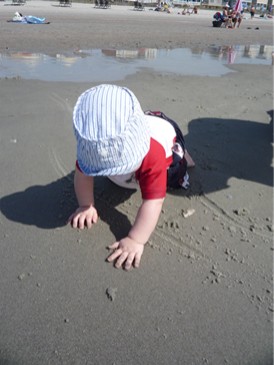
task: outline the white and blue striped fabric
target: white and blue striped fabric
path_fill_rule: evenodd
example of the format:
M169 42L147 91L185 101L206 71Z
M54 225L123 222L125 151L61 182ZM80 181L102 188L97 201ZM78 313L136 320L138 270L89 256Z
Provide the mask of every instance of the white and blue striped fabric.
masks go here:
M74 108L73 117L74 129L77 142L77 158L79 166L84 174L92 176L102 176L121 175L135 171L149 150L150 142L150 134L149 127L144 114L138 101L134 94L127 88L114 85L109 85L103 84L85 91L79 98Z

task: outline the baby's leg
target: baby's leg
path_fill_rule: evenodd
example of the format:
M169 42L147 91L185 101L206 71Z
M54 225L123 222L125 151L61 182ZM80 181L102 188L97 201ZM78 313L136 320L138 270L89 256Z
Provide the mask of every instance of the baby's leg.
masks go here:
M185 155L184 153L187 162L187 166L189 167L193 167L195 166L195 162L194 161L186 149L185 151Z

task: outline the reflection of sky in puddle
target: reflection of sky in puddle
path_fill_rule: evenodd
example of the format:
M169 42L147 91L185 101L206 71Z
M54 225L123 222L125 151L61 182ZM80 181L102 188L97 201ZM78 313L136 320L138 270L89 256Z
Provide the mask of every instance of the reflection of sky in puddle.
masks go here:
M212 46L205 50L195 49L177 49L171 50L142 48L134 51L126 50L82 50L64 55L59 54L52 56L34 53L10 53L0 54L0 77L20 77L24 79L36 79L48 81L75 81L79 82L86 81L94 82L101 81L115 81L126 77L146 68L159 72L163 74L172 73L183 75L220 76L232 71L226 65L233 64L261 64L270 65L272 61L273 46L248 46L222 47Z

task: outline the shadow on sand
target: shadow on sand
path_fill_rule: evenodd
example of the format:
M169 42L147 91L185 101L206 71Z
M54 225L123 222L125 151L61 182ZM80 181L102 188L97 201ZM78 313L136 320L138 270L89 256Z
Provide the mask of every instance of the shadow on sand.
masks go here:
M32 186L23 191L20 191L2 198L1 203L1 211L8 219L17 222L27 225L33 225L43 229L53 229L59 227L65 226L70 215L77 207L77 201L74 192L73 181L74 171L69 174L49 184L43 186L39 185ZM127 233L131 225L127 217L114 208L128 199L136 190L123 189L115 185L105 177L97 177L95 184L95 194L96 206L101 219L107 222L111 230L115 236L120 236L124 231Z
M169 193L181 196L200 195L228 188L228 180L232 177L243 180L251 181L273 187L272 149L273 125L273 111L267 113L272 117L269 125L250 121L207 118L192 120L189 124L189 134L185 137L186 143L196 163L196 167L191 172L191 188L187 191L176 190ZM7 219L27 225L33 225L45 229L51 229L65 225L67 219L77 206L76 200L73 189L73 172L45 186L32 186L25 190L17 192L2 198L1 205L1 210ZM129 219L115 208L130 197L135 191L120 188L113 184L106 178L101 177L96 179L95 194L96 203L101 219L107 223L113 233L117 238L128 232L130 225Z
M190 181L191 185L190 189L185 193L187 196L208 194L209 193L226 189L229 187L229 179L233 177L244 181L250 181L272 187L273 185L273 168L272 164L273 150L272 144L273 140L273 110L267 112L270 118L270 123L266 124L250 121L231 119L207 118L193 119L188 126L188 133L185 137L186 145L194 159L196 164L195 168L190 170L191 177ZM182 195L180 191L174 190L169 193L177 196Z

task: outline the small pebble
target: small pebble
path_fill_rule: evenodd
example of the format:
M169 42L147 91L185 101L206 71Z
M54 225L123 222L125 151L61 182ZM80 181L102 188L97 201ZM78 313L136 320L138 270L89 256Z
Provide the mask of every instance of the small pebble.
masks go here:
M24 273L20 273L22 274L18 275L18 279L21 281L25 278L25 274Z
M195 213L195 209L187 209L187 211L182 211L182 214L184 218L187 218L191 216Z
M107 288L106 290L106 294L108 298L110 301L114 301L116 297L117 289L118 288Z

